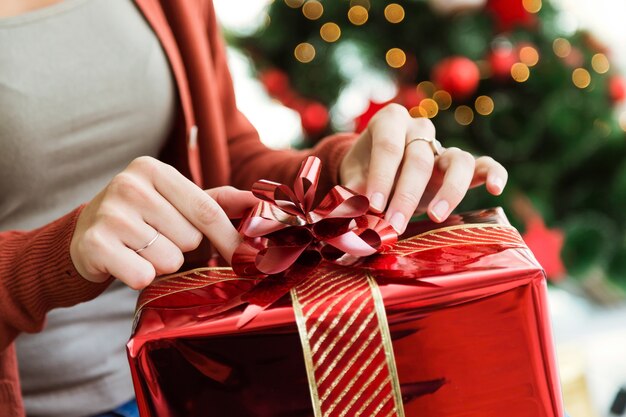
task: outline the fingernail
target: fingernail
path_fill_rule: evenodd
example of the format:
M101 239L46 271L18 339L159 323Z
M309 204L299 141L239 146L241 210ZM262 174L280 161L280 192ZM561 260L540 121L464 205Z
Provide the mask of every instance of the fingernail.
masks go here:
M435 204L432 209L431 212L435 218L439 221L443 221L443 220L447 214L449 209L449 203L445 200L441 200Z
M400 212L396 212L391 217L389 222L391 225L396 231L396 232L400 233L404 232L406 220L405 216Z
M492 186L499 195L503 190L504 186L504 181L499 177L495 176L490 178L490 182Z
M385 199L383 194L379 192L376 192L371 195L370 200L370 204L375 210L383 212L384 208L384 201Z

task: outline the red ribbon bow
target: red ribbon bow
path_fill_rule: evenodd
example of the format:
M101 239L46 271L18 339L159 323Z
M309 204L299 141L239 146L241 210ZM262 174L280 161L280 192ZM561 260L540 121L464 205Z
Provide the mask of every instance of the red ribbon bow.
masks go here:
M244 239L234 253L232 262L234 271L240 275L270 275L284 272L295 264L315 267L323 259L341 264L352 264L361 257L368 256L392 246L397 240L397 232L385 221L376 215L368 214L369 199L342 186L334 186L315 209L313 207L320 174L321 162L319 158L311 156L303 162L292 189L283 184L265 180L257 181L252 188L253 195L262 200L242 221L239 230Z

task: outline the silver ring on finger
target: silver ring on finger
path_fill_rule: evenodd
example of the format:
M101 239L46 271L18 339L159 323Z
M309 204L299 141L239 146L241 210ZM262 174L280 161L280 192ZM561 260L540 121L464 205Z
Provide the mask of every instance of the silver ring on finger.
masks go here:
M405 150L408 146L417 141L424 141L428 143L435 156L440 156L446 150L436 138L430 138L418 137L410 140L406 143L405 148Z
M151 246L156 242L160 235L160 231L156 231L156 233L154 237L148 242L143 246L138 249L135 250L136 253L139 253L147 249Z

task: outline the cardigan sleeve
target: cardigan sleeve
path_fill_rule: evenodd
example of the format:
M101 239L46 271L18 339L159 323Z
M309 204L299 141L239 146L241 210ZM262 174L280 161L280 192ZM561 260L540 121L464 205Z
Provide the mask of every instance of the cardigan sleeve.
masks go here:
M220 98L226 125L231 171L231 182L236 188L249 189L254 182L261 178L284 182L289 182L294 178L303 160L309 155L316 155L322 160L323 168L320 179L320 191L326 191L339 182L339 168L342 160L356 137L353 133L338 134L325 138L312 149L300 151L290 150L272 150L263 145L256 130L247 119L237 108L231 76L228 67L224 41L219 28L212 2L209 0L207 7L208 19L207 23L214 66L220 92Z
M101 283L93 283L82 278L76 270L70 256L69 247L81 206L58 220L33 231L10 231L0 232L0 351L4 350L20 332L37 332L43 328L46 313L53 308L70 306L96 297L108 286L111 280Z

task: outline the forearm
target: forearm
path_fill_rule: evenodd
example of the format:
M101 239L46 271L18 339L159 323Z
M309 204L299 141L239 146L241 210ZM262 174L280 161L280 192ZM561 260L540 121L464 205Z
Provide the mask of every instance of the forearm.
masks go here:
M70 306L93 298L102 292L108 285L110 281L100 284L95 284L84 279L77 273L70 257L69 248L76 221L81 209L77 208L63 217L47 225L32 231L9 231L0 233L0 350L9 345L19 332L33 332L40 331L44 324L46 313L53 308Z

